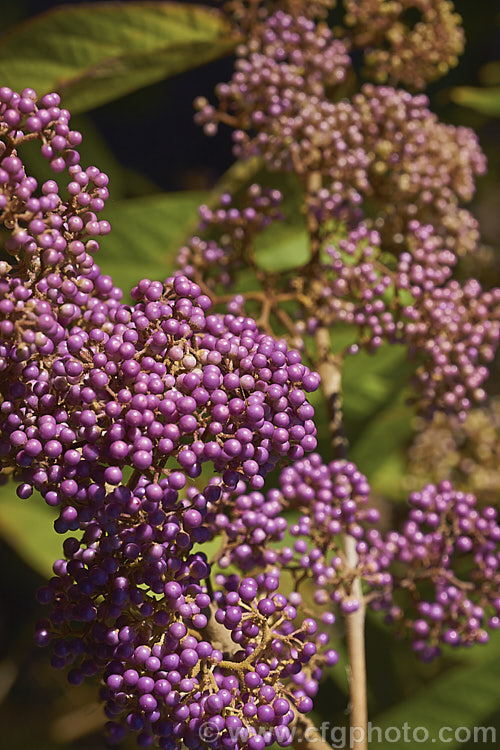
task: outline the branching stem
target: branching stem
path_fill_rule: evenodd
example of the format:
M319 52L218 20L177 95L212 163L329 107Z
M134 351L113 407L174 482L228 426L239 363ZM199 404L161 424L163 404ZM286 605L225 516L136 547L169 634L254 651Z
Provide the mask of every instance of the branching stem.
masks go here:
M366 684L365 639L364 627L365 621L365 608L360 578L355 573L358 562L355 539L346 533L343 539L345 560L349 570L353 572L351 593L359 602L359 609L355 612L345 615L347 642L349 661L350 721L351 729L357 728L353 733L353 750L367 750L367 705ZM331 353L329 329L321 327L316 331L315 338L317 357L316 366L321 376L323 393L328 406L330 431L333 453L336 458L347 458L347 442L343 429L341 387L341 361Z

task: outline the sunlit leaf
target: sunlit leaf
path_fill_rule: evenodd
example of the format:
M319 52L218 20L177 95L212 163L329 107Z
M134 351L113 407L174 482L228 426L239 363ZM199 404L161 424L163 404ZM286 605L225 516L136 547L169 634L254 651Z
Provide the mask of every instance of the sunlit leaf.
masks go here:
M407 444L413 432L412 421L414 412L406 403L408 392L407 388L411 366L407 361L403 347L385 346L373 355L361 354L346 359L343 374L345 418L346 428L351 444L350 457L369 478L373 490L395 499L401 496L401 481L405 468L405 453Z
M53 524L58 513L48 506L37 492L29 500L20 500L16 495L14 483L10 482L0 487L0 535L27 563L44 576L50 576L53 562L61 556L63 537L54 531Z
M424 736L423 729L428 732L428 742L422 743L422 747L446 748L453 750L464 746L465 732L457 737L454 732L457 728L466 727L472 730L490 726L490 717L495 715L498 709L498 674L500 667L500 656L481 664L454 669L436 680L409 700L382 714L374 723L381 729L382 741L378 741L375 731L372 740L380 750L387 750L394 747L395 727L402 732L405 725L410 727L408 731L411 740L411 728L421 727L417 738ZM492 747L497 744L489 733L476 743L484 747ZM439 732L444 727L448 728L440 739ZM409 746L413 747L415 743L411 742Z
M111 202L106 206L106 218L111 222L112 232L100 241L101 247L97 260L103 272L111 275L117 285L123 289L126 295L135 284L142 278L163 280L174 270L177 251L189 232L193 230L197 222L197 207L206 199L206 194L198 192L183 192L179 193L167 193L140 198Z
M0 39L0 81L16 90L31 86L40 94L55 90L62 94L64 105L74 112L86 111L135 90L191 68L196 67L227 53L234 47L235 40L222 16L204 7L172 2L92 3L58 7L39 15L16 27Z

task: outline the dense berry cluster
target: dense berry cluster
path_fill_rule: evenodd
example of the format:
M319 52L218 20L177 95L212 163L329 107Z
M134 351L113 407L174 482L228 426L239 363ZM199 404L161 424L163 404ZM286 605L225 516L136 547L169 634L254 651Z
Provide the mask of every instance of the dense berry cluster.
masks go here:
M212 485L202 493L193 489L183 501L162 479L158 486L143 481L134 492L122 486L111 491L102 502L93 522L87 525L81 541L73 538L65 540L66 559L55 562L55 577L39 593L40 601L51 604L50 620L40 622L36 639L43 646L52 637L54 654L52 662L57 669L72 665L68 680L76 685L88 676L103 675L105 686L101 692L110 722L108 729L112 741L120 741L127 731L137 732L138 746L149 747L155 739L163 749L178 747L182 741L192 747L234 747L247 746L259 750L277 740L284 746L290 743L289 725L298 711L305 713L313 706L309 696L292 682L316 655L315 635L318 628L313 620L298 618L297 611L279 591L279 572L267 572L251 577L215 577L220 590L209 594L204 583L211 571L204 554L191 551L193 543L206 541L210 534L202 519L206 508L215 504L220 490ZM255 731L264 724L269 728L263 738Z
M121 485L126 465L155 481L164 473L180 488L184 475L198 477L203 462L211 461L218 472L230 469L242 471L256 487L280 457L302 457L305 448L315 448L314 427L304 391L316 389L319 379L301 364L299 353L287 350L286 345L259 334L255 323L248 319L204 314L210 303L195 284L180 275L163 283L144 281L132 291L136 306L116 308L102 327L91 324L63 327L57 315L58 308L14 276L4 286L1 305L9 303L9 334L4 333L4 375L8 375L1 422L3 464L23 467L21 495L27 497L33 484L52 505L67 505L61 513L77 523L78 507L93 483ZM33 329L24 323L26 318L46 327L42 343L28 335ZM27 298L14 308L17 290ZM295 426L302 426L299 439L290 435Z
M405 328L406 338L411 348L416 347L424 354L424 362L417 370L415 378L423 410L431 413L436 405L444 411L456 412L462 420L472 403L484 401L486 394L482 387L489 373L486 364L492 362L500 337L500 317L499 312L500 290L496 289L489 292L482 292L480 284L473 279L462 286L456 281L451 281L445 287L435 289L425 300L420 310L414 307L404 308L403 312L408 322Z
M475 191L475 178L486 171L486 161L474 132L468 128L443 124L429 109L429 101L423 94L413 96L407 92L390 87L367 84L353 97L353 104L360 117L363 145L369 155L368 179L370 187L368 198L377 206L375 225L381 232L385 246L400 248L404 245L410 222L416 220L423 224L431 223L449 249L460 255L474 250L478 239L477 223L470 213L460 207L460 203L470 201Z
M244 734L234 737L233 746L263 747L260 738L248 740L257 722L270 724L264 745L272 744L282 730L282 744L290 743L286 728L297 712L310 711L312 702L300 688L291 702L270 684L297 674L316 652L311 624L293 623L296 616L268 575L244 580L235 588L229 578L215 599L207 582L211 572L205 554L192 548L211 539L217 527L211 521L222 493L227 514L231 514L232 491L243 477L252 491L262 488L265 474L284 458L299 459L316 447L314 412L305 395L319 386L319 377L302 364L300 354L260 331L252 318L210 313L211 302L198 285L179 273L163 282L143 280L132 290L133 305L121 305L121 293L94 262L95 236L109 227L95 218L107 195L107 178L94 167L83 170L74 147L81 137L68 129L69 113L59 109L57 95L45 96L39 109L31 89L18 95L4 89L3 125L2 220L11 233L6 245L14 263L0 266L0 349L1 391L0 450L3 469L13 473L21 499L38 489L49 505L59 508L56 531L78 533L64 542L65 557L54 564L54 577L39 593L40 602L51 605L50 617L38 625L37 643L53 642L53 666L70 667L69 680L78 685L85 677L102 676L111 739L120 740L126 730L138 731L138 745L148 747L155 737L163 747L174 748L189 737L193 747L205 744L199 729L204 719L222 732L219 719L229 706ZM24 141L40 139L45 157L55 147L63 154L50 163L56 174L68 166L71 178L62 197L54 180L41 186L26 176L19 153ZM220 620L220 607L233 606L235 597L242 599L242 628L233 619L219 625L231 647L216 648L217 636L202 634ZM243 221L218 213L213 219L221 224L233 221L233 238L246 241ZM251 197L263 213L276 211L277 198L253 192ZM250 236L269 222L255 211L246 215ZM213 478L204 488L195 484L205 462L212 467ZM277 613L272 624L270 596Z
M246 43L238 47L236 71L229 83L218 85L219 108L215 108L204 99L197 100L197 120L209 135L214 134L220 122L233 126L234 152L237 157L262 156L271 170L292 171L302 178L307 190L307 203L321 224L334 215L355 222L366 213L383 234L384 244L401 248L406 240L409 222L432 223L451 249L459 253L474 250L478 237L476 221L459 204L472 199L475 177L485 172L485 160L474 133L470 129L443 124L429 111L427 98L390 87L368 84L350 99L335 100L336 87L345 80L350 63L347 47L327 28L302 15L278 11L253 29ZM315 176L313 185L308 178L313 172Z
M99 248L95 236L107 234L110 230L109 222L96 219L108 197L108 177L95 167L82 168L77 148L82 139L80 132L70 129L70 113L60 107L60 97L56 94L46 94L39 102L35 92L28 88L19 94L4 86L0 91L0 222L9 233L4 246L7 251L32 266L33 270L59 266L69 257L83 275L90 273L93 262L91 254ZM41 144L41 155L48 161L50 169L56 175L65 175L64 195L60 196L60 186L56 180L48 180L39 187L35 178L26 174L18 151L24 143L38 139Z
M344 22L348 29L348 36L354 46L362 48L365 54L365 62L371 75L378 83L399 82L411 88L423 89L430 82L447 73L450 68L456 66L464 47L464 37L460 17L449 0L344 0L346 11ZM412 11L417 18L414 24L409 23L404 17Z
M277 561L277 556L272 543L282 541L289 524L283 514L284 509L283 498L279 490L268 490L265 494L258 491L247 492L247 486L240 481L231 495L223 492L211 518L207 519L215 534L222 534L225 541L217 556L217 564L223 571L233 565L245 573L259 567L264 567L268 564L275 565Z
M419 364L413 379L420 411L430 413L439 410L458 413L462 419L472 403L484 401L485 393L482 387L488 375L487 364L492 361L500 338L500 290L482 291L480 283L470 278L464 285L450 278L456 257L433 231L433 227L411 222L409 228L408 251L400 253L396 269L384 266L380 236L361 225L335 247L326 247L333 263L321 267L312 285L313 293L318 298L316 319L326 323L341 322L357 326L361 329L358 341L350 350L356 352L360 344L373 351L385 341L407 345L410 356L417 359ZM324 284L327 278L332 278L330 285Z
M364 543L365 527L375 524L379 517L377 510L369 505L369 484L353 463L341 459L325 465L318 453L314 453L282 470L278 487L268 490L265 495L259 492L246 493L243 485L236 489L237 497L228 511L223 494L212 524L227 537L217 564L223 569L234 566L245 573L266 565L276 566L292 575L297 596L301 583L308 579L314 583L313 603L320 609L325 606L339 605L346 614L354 610L361 604L351 595L351 581L345 578L345 561L342 556L342 535L350 535L358 544L360 574L373 582L377 581L377 563L368 556L368 546ZM284 544L286 529L295 540L292 548ZM290 521L282 514L291 511Z
M321 324L330 326L337 322L355 326L359 329L358 345L365 346L372 351L376 350L384 339L394 340L396 336L396 323L384 299L386 291L393 286L393 280L388 270L384 269L380 262L381 251L379 234L375 230L371 230L364 224L359 224L345 239L341 239L335 244L328 244L325 249L326 257L324 264L318 266L308 284L308 291L314 301L315 315L312 320L306 320L308 332L312 333L317 325Z
M237 49L236 73L228 84L219 84L217 88L220 106L218 111L204 99L198 99L196 119L210 136L216 132L218 122L226 122L236 129L233 135L235 156L246 158L259 154L272 170L298 172L304 179L310 172L320 172L324 181L324 186L335 209L341 208L345 202L355 204L361 200L360 192L368 188L365 173L368 160L363 150L359 116L348 101L332 103L326 95L326 91L336 87L344 81L350 61L345 45L333 37L331 31L302 16L296 17L279 11L268 19L262 30Z

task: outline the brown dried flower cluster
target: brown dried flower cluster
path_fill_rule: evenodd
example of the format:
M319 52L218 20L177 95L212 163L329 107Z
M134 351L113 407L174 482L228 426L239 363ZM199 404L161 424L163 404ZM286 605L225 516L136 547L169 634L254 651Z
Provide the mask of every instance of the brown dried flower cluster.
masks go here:
M407 479L408 487L414 489L421 486L423 482L437 483L450 477L456 487L467 492L472 492L483 502L496 502L500 483L500 398L491 399L488 407L471 410L464 422L460 423L454 418L438 412L430 424L422 420L419 431L409 453L410 472Z

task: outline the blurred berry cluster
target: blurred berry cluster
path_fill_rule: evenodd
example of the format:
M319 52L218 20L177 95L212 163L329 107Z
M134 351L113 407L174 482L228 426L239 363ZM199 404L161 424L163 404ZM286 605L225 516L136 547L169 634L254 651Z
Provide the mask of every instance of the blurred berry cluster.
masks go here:
M236 72L229 83L217 86L219 108L198 99L196 120L212 135L221 122L233 127L234 155L244 158L260 156L271 170L293 173L302 184L307 227L312 238L312 256L305 265L278 276L267 276L256 264L253 247L256 237L249 229L243 242L234 236L235 225L243 223L249 198L224 196L221 209L203 209L201 229L210 239L194 237L179 255L179 263L194 280L203 279L215 294L221 281L225 289L238 282L241 269L254 268L258 284L272 310L299 348L318 327L349 324L359 331L348 351L376 350L385 342L403 344L417 364L414 383L419 411L428 416L439 410L457 414L462 420L472 404L485 400L484 383L500 337L500 290L483 291L478 281L458 282L451 277L459 258L476 251L479 236L476 219L461 205L473 198L476 177L486 171L485 159L473 130L441 123L429 109L428 98L389 86L366 83L357 94L348 81L352 29L339 40L325 24L291 3L277 10L259 5L261 16L237 50ZM457 19L448 2L348 4L347 21L360 31L364 22L376 39L382 28L397 40L401 13L414 4L423 15L412 33L430 38L435 33L441 41L430 57L410 55L406 63L415 65L415 83L419 88L424 57L431 66L426 81L445 71L450 47L459 49ZM262 216L262 226L280 219L260 197L252 206ZM237 295L228 309L242 313L252 295ZM408 72L402 62L401 81L408 83ZM215 277L212 265L215 258L221 265ZM249 199L263 191L253 185ZM368 24L373 13L381 22Z
M50 609L37 628L37 644L52 646L52 666L67 670L72 685L97 676L113 743L134 732L140 747L261 750L274 744L290 746L295 725L310 711L324 671L339 659L332 642L337 614L353 617L369 603L410 635L417 654L430 661L444 645L465 646L487 642L487 630L500 627L500 527L493 507L477 508L475 497L445 481L412 494L402 531L382 531L366 477L343 456L325 464L318 453L314 410L308 395L318 389L321 377L302 360L310 353L308 337L337 325L351 326L355 338L344 353L375 351L385 342L404 345L418 363L414 381L420 412L448 411L462 421L473 402L485 399L483 386L500 337L500 290L484 291L473 278L462 284L452 278L459 256L474 252L478 237L476 222L461 204L470 200L486 163L473 131L439 123L424 98L393 87L399 82L418 90L456 63L463 34L447 0L344 2L346 28L339 38L325 23L332 0L267 2L235 0L224 4L241 37L233 79L217 87L218 107L199 99L196 119L212 135L221 122L233 127L236 157L260 156L270 170L292 173L301 183L311 256L301 267L270 275L258 265L254 242L273 222L283 220L281 192L254 184L241 196L222 195L219 206L201 206L199 232L179 251L179 270L163 281L142 280L131 290L132 304L122 304L122 293L94 262L99 237L110 232L109 222L97 218L108 197L108 179L97 167L80 165L80 136L56 95L0 88L0 213L6 256L0 263L0 462L23 500L37 492L59 513L54 529L67 535L52 577L37 596ZM24 170L23 146L35 140L54 177L40 184ZM368 83L355 93L350 52L360 45L381 86ZM232 290L244 269L251 269L259 285L253 291ZM416 7L422 18L409 30L404 21L407 8ZM260 315L249 316L246 303L261 304ZM264 486L266 477L277 468L275 487Z
M487 396L484 387L500 338L500 288L484 291L475 278L461 283L451 277L458 258L432 226L410 221L407 229L406 248L395 258L386 251L380 233L364 221L334 237L327 235L317 259L285 273L268 275L257 266L254 252L259 213L261 227L281 218L277 212L281 197L276 189L267 194L254 184L240 207L231 202L229 194L223 196L224 208L213 210L202 206L200 230L179 253L177 261L187 275L203 283L210 295L226 291L238 281L242 269L254 268L260 291L234 294L227 306L231 313L243 313L248 303L264 294L263 304L278 317L278 325L283 319L283 302L294 317L287 316L288 332L299 349L304 347L305 337L313 335L319 327L351 326L354 330L354 340L345 353L355 354L362 348L374 353L384 343L404 345L417 366L413 379L414 398L420 413L429 416L438 411L457 414L461 421L473 404L483 402ZM253 218L244 234L240 228L249 212Z

